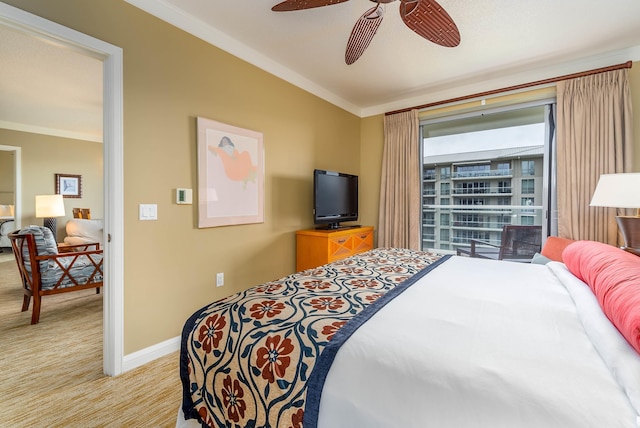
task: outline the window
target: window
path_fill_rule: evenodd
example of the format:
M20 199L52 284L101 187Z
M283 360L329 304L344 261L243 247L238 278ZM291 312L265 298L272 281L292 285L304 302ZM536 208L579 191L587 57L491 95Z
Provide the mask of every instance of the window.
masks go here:
M484 205L486 201L482 198L463 198L465 199L461 199L459 205Z
M511 182L509 181L499 181L498 184L498 193L511 193Z
M450 224L450 214L448 213L441 213L440 216L440 225L443 226L449 226Z
M502 228L504 225L508 225L512 223L511 222L512 219L510 215L502 215L498 216L498 222L497 226L498 228Z
M533 160L524 160L521 162L522 176L534 176L535 174L535 161Z
M497 167L498 175L511 175L511 167L510 163L498 163Z
M450 233L449 229L440 229L440 240L446 242L448 242L450 238Z
M427 180L435 180L435 168L424 169L424 179Z
M433 183L426 183L424 187L423 194L425 196L431 196L435 195L435 187Z
M521 183L521 190L522 194L534 194L535 192L534 179L523 179Z
M435 224L435 217L433 212L431 212L423 215L423 225L430 226L434 226Z
M450 183L448 182L444 183L441 183L441 187L440 191L441 195L450 195Z
M521 225L534 225L534 217L532 216L522 216L521 219Z
M525 197L521 198L521 205L524 206L533 206L534 204L534 198L530 197ZM534 213L534 210L528 209L522 209L522 213Z
M449 236L448 246L453 251L462 246L468 246L471 238L499 244L502 227L507 224L523 224L544 225L543 234L548 230L542 207L553 198L543 193L554 189L544 185L547 175L543 176L543 166L550 165L548 136L550 127L546 122L553 117L551 104L533 103L525 107L503 107L445 117L421 120L421 133L423 140L423 171L424 185L433 184L439 197L423 209L423 216L435 213L435 218L427 230L437 239L423 240L422 249L444 249L444 236ZM527 160L520 159L525 152ZM535 201L540 201L536 209Z
M481 165L474 165L456 166L456 171L454 177L458 178L473 177L480 177L489 176L490 172L490 164L483 164Z
M462 214L457 216L457 219L455 224L456 226L473 227L478 228L483 226L484 221L484 217L480 215L476 214Z

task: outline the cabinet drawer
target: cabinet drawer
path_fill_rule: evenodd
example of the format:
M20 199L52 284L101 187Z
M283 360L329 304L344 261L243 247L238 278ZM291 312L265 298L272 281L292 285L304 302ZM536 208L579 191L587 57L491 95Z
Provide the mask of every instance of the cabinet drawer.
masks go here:
M328 260L331 261L338 260L350 256L353 252L353 236L341 236L343 237L333 238L329 239L328 246Z
M352 247L353 249L352 254L355 254L373 249L373 231L372 230L359 233L352 235Z

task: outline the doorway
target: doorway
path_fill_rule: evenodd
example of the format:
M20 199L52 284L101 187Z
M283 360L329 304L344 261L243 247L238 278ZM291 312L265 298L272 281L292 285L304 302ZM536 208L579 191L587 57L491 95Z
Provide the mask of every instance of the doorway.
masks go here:
M103 148L104 170L103 184L105 272L103 323L104 328L103 345L103 372L111 377L123 372L123 274L124 270L123 195L123 83L122 66L123 54L121 48L0 2L0 24L45 40L65 48L69 48L100 59L103 64L104 87L103 108Z

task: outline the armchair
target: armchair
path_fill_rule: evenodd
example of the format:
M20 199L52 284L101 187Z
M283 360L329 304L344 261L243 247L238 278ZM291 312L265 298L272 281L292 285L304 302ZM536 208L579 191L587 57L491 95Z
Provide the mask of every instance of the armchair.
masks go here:
M22 311L28 311L32 296L34 301L31 324L37 324L39 320L42 296L91 288L95 288L98 294L103 284L103 253L98 244L93 244L94 250L87 251L89 245L83 244L78 246L80 251L74 251L59 253L56 243L50 230L45 227L31 226L9 234L9 236L22 281L24 294ZM65 246L66 251L71 250L70 246Z
M530 262L534 255L540 251L542 238L541 233L541 226L532 226L504 225L502 232L500 246L483 241L471 239L469 248L457 248L457 255L469 256L471 257L524 262Z

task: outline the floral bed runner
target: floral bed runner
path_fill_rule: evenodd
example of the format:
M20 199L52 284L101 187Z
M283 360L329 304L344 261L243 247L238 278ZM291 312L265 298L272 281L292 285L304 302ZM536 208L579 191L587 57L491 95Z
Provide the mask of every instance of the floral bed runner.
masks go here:
M304 271L255 287L213 303L194 313L185 324L182 335L180 370L183 387L183 411L186 418L197 418L203 426L245 428L301 428L305 411L307 384L318 358L334 335L349 322L348 327L341 330L341 336L349 335L361 324L394 297L446 258L438 254L402 249L376 249L316 268ZM327 369L325 360L323 370L314 373L314 378L320 378L320 389ZM319 397L317 392L311 413L316 413Z

